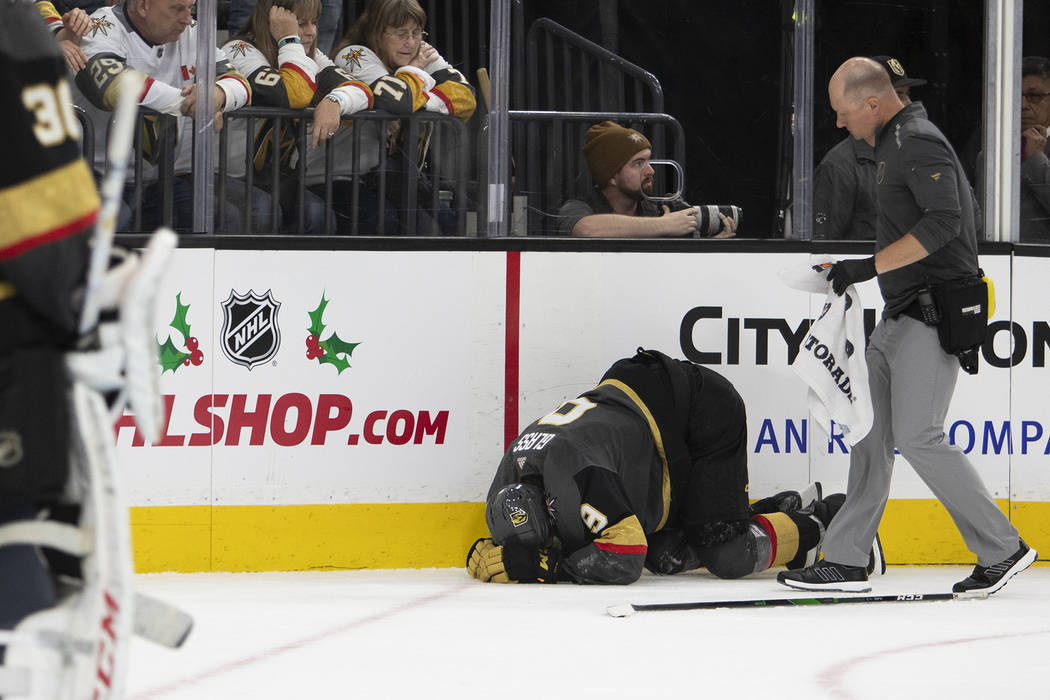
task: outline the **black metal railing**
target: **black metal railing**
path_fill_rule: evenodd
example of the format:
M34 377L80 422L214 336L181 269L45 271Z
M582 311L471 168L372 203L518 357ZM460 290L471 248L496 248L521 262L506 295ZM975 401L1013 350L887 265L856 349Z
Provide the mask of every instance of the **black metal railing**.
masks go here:
M225 115L223 127L216 141L215 172L216 220L221 223L230 219L231 189L239 189L240 224L235 231L218 227L224 233L346 233L350 235L396 234L405 235L466 235L470 160L466 126L457 118L425 111L400 117L376 111L358 113L341 127L352 134L336 147L331 140L324 145L322 157L310 153L309 133L312 111L247 106ZM143 110L134 140L133 184L129 186L130 223L124 230L143 231L142 207L147 186L160 191L160 224L172 226L175 149L177 141L177 119ZM143 137L145 133L157 135L149 150L155 152L156 180L144 179L145 163ZM309 202L324 204L322 219L311 223ZM336 211L344 211L343 225L336 226ZM256 158L263 143L268 150L264 157ZM397 128L400 139L389 136ZM399 144L392 153L389 144Z
M532 109L579 111L585 110L619 112L664 112L663 92L658 79L650 72L548 18L538 18L529 28L527 42L527 101Z

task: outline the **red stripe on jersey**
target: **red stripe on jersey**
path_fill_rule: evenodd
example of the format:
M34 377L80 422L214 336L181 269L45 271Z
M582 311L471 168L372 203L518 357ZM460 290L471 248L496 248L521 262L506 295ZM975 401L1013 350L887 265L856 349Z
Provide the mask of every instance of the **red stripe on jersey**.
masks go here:
M647 545L624 545L594 541L596 547L604 551L616 554L638 554L644 556L647 552Z
M770 541L770 557L764 568L770 568L776 559L777 551L777 537L775 529L768 519L761 515L755 515L751 519L758 523L765 531L769 537Z
M148 92L153 85L154 81L151 77L147 76L144 82L142 91L139 96L138 101L140 103L144 101Z
M0 260L6 260L14 258L30 250L67 237L95 224L99 212L96 208L88 214L49 231L44 232L20 241L16 244L4 249L0 250Z
M454 115L455 111L454 106L452 101L438 89L432 89L430 93L438 96L445 104L447 108L449 115Z
M336 87L350 86L358 88L366 94L368 102L368 110L373 108L374 97L372 92L364 83L357 81L347 81Z
M300 74L303 79L305 80L312 90L316 90L316 85L313 79L302 70L302 68L295 64L290 62L281 64L280 69L290 69Z

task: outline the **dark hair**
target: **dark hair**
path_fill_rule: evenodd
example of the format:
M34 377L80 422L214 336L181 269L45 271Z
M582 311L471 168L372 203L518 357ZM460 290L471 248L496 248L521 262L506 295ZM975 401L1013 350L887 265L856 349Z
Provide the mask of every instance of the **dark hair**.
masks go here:
M271 66L277 66L278 50L277 44L271 33L269 23L269 15L271 7L276 6L289 10L298 17L312 17L316 20L321 16L321 0L257 0L253 11L234 39L248 42L255 46L267 59Z
M390 71L393 69L388 57L380 54L380 36L389 28L403 26L413 21L422 29L426 24L426 14L417 0L369 0L364 11L349 28L344 36L336 45L330 54L334 59L343 48L349 45L363 45L375 52Z
M1044 79L1050 78L1050 59L1039 56L1027 56L1022 59L1021 70L1021 78L1034 75Z

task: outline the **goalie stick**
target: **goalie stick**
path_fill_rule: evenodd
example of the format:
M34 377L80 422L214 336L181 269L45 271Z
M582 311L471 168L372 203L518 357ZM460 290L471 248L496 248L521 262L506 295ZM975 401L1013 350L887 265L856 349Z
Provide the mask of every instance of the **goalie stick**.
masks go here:
M780 598L741 600L705 601L677 603L632 604L628 603L607 607L607 613L614 617L623 617L631 615L635 612L650 611L672 611L725 608L782 607L814 606L853 603L902 602L917 602L975 598L988 596L970 596L951 593L909 593L901 594L831 597L791 598Z
M96 224L85 287L85 297L82 309L79 329L82 336L97 323L99 313L98 291L109 260L129 157L131 152L138 106L138 96L142 89L145 77L133 71L127 71L118 85L118 96L112 130L109 136L107 150L108 168L100 187L101 205Z

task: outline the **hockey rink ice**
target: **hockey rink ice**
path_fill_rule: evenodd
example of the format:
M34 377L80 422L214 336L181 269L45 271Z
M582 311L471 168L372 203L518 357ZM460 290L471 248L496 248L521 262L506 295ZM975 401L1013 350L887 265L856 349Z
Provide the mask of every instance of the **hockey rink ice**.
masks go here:
M481 698L730 698L739 697L873 699L1044 698L1050 696L1050 567L1039 562L987 600L853 604L806 607L643 612L619 619L606 615L608 605L807 596L776 584L775 569L740 581L720 581L702 570L672 577L645 576L627 587L483 584L470 578L463 569L385 570L278 573L149 574L136 576L140 591L183 607L197 618L194 631L182 649L174 651L134 639L127 699L148 699ZM872 594L947 592L971 567L890 567L885 577L874 577ZM822 591L817 596L850 596Z

